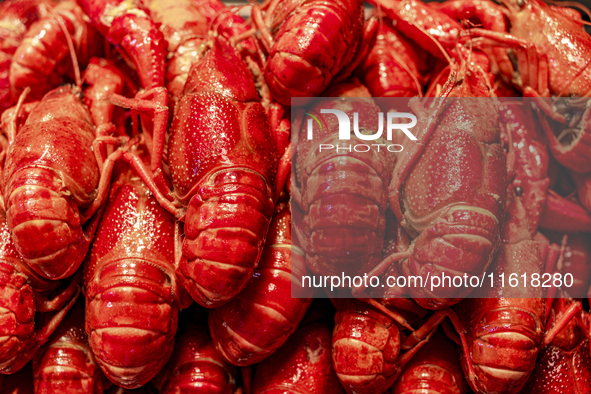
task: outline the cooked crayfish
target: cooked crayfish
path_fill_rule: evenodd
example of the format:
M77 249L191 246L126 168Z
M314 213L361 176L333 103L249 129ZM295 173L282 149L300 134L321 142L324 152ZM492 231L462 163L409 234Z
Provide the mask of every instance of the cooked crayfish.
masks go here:
M352 275L372 269L382 258L382 249L386 224L387 187L395 159L394 155L385 149L363 153L351 151L349 145L364 141L353 135L349 141L339 141L339 124L336 116L320 115L321 108L343 110L352 120L354 111L360 115L358 120L360 127L374 132L378 130L379 107L374 102L368 90L354 77L349 81L332 86L326 94L336 97L357 97L344 100L338 98L323 100L313 104L308 112L324 118L326 127L320 127L313 123L313 140L306 139L306 121L312 116L301 114L301 128L294 130L298 134L298 145L295 160L295 185L292 189L293 200L303 210L303 218L294 222L298 237L306 254L306 265L313 273L327 275L346 273ZM338 147L344 144L344 150L331 149L320 152L318 146L322 143ZM377 141L384 144L385 137Z
M209 314L209 326L212 337L218 351L232 364L242 366L251 365L261 361L281 347L298 326L310 304L311 299L301 298L291 298L291 222L290 205L284 197L277 205L260 262L247 287L230 302L218 308L211 310Z
M181 318L184 328L179 334L173 355L165 367L157 374L153 380L154 385L158 388L160 394L189 393L205 393L234 394L236 388L237 372L236 367L227 363L216 349L210 338L203 321L207 312L194 310L197 308L188 308Z
M253 394L260 394L281 391L312 393L339 394L343 392L343 388L339 383L331 361L331 330L324 322L314 322L300 327L282 348L257 366L254 379Z
M8 224L17 249L28 266L39 275L49 279L61 279L70 276L77 270L85 256L96 228L100 209L107 193L110 180L110 167L99 167L106 158L100 153L97 134L101 134L92 119L93 114L98 119L107 120L110 105L102 106L98 100L94 103L100 106L92 114L82 102L80 88L67 85L54 89L46 94L41 101L22 105L21 101L15 108L5 111L2 116L2 129L9 143L3 168L1 187ZM105 81L109 72L105 69Z
M68 0L60 3L48 11L47 15L42 18L31 26L13 55L10 70L10 85L13 101L16 102L25 88L29 87L30 92L27 96L27 100L39 100L50 90L62 84L65 74L76 75L79 66L85 68L92 56L101 56L104 48L102 36L94 29L81 7L73 0ZM73 77L78 83L80 76Z
M86 330L91 348L101 368L107 377L118 385L127 388L136 388L145 384L162 368L172 354L180 309L189 305L191 300L178 283L174 270L180 254L176 244L179 235L173 217L163 209L141 181L133 168L123 161L116 163L117 177L111 189L110 197L97 230L96 238L84 267L84 279L86 291ZM145 147L141 146L133 152L127 152L138 158L146 154Z
M374 20L370 20L364 27L362 2L358 0L337 0L333 1L319 0L303 1L288 0L284 1L268 1L261 7L253 5L252 18L254 25L260 32L260 39L268 54L264 72L266 82L275 100L289 106L291 97L309 97L319 95L340 72L346 78L368 51L368 45L375 36L377 25ZM264 17L261 10L265 11Z
M171 128L168 158L176 202L171 192L162 193L152 187L153 191L168 211L185 220L182 258L176 270L179 279L195 301L206 307L217 307L230 300L244 289L258 264L273 211L275 197L284 185L277 185L278 157L274 133L270 127L250 72L237 51L222 37L213 38L211 47L201 60L192 67ZM286 173L290 168L286 166L280 173Z
M98 394L103 394L103 376L89 347L87 338L84 328L84 301L78 300L75 306L68 314L45 346L38 351L33 362L33 370L35 385L35 394L56 394L64 392Z
M448 76L446 83L436 89L432 85L427 94L441 90L431 109L422 108L419 100L410 106L425 122L417 136L419 142L404 152L396 164L389 188L390 206L401 224L413 239L408 252L394 254L382 262L374 271L379 272L395 260L401 260L401 272L406 275L420 275L425 281L427 275L438 275L443 271L481 275L492 261L497 246L504 213L507 181L505 156L499 143L500 135L498 126L499 106L492 91L491 75L481 71L488 70L488 61L482 53L465 53L461 51L461 65L455 64L441 73ZM430 309L440 309L460 301L471 289L443 288L436 295L422 287L410 287L410 293L421 306ZM465 120L458 124L458 116ZM488 97L485 101L475 97Z
M32 272L22 261L15 248L3 213L0 213L0 311L0 374L11 374L17 372L28 362L32 359L38 349L45 343L74 304L80 292L80 275L76 276L70 280L69 284L56 281L48 281Z
M591 358L589 342L589 321L582 315L580 303L569 298L562 297L554 300L549 320L547 324L551 335L547 335L544 339L544 345L541 349L531 378L523 392L532 392L547 394L558 392L579 393L589 393L591 380ZM578 311L565 326L555 326L565 314L572 313L573 307Z

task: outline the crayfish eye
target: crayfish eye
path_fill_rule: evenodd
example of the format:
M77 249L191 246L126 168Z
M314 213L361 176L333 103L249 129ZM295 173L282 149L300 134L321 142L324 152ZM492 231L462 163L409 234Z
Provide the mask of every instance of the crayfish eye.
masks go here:
M518 197L522 195L523 193L523 188L519 186L517 186L516 188L515 186L514 193L515 191L515 196L519 196Z
M213 46L213 41L208 41L199 45L198 50L201 54L202 56L210 50Z
M525 0L517 0L517 2L516 2L519 7L521 7L525 6Z

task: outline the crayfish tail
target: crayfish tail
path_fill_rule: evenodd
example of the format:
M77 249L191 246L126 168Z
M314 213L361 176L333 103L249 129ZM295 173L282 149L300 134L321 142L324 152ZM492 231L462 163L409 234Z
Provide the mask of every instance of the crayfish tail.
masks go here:
M194 322L189 322L183 331L179 333L173 354L169 362L154 378L152 382L161 394L188 393L235 393L238 374L237 368L227 363L215 348L209 336L205 325ZM193 318L202 317L195 313L195 308L188 311Z
M137 388L147 383L164 365L172 354L178 322L178 309L174 304L169 275L145 259L128 258L123 261L119 259L101 264L99 269L94 271L91 280L87 282L86 329L89 335L89 343L105 375L112 381L125 388Z
M77 206L64 186L62 180L54 171L43 168L26 168L14 174L10 185L12 190L7 200L7 211L8 225L12 232L12 236L18 251L27 265L41 277L54 280L61 279L71 276L79 267L89 247L89 242L84 235Z
M191 200L188 207L187 216L195 219L187 221L185 228L186 237L183 246L183 257L177 270L177 275L195 301L208 308L220 306L233 298L244 289L257 266L261 255L273 210L272 191L260 175L244 167L219 171L210 177Z
M0 373L10 373L16 371L15 366L21 353L26 349L27 343L34 339L35 296L32 289L27 283L27 278L20 273L12 261L2 258L0 262Z
M335 317L335 326L332 341L332 357L335 370L340 381L347 391L363 394L383 392L392 385L400 372L398 361L400 350L400 332L393 319L363 301L352 299L346 299L340 304ZM361 333L360 337L355 333Z
M49 342L37 352L33 361L33 370L35 389L35 393L42 394L48 394L57 393L67 388L69 392L103 393L103 377L93 355L88 346L87 336L84 332L84 302L81 297L59 326Z
M296 329L303 318L311 302L310 298L291 298L291 291L291 217L290 206L285 200L284 196L277 206L269 231L265 247L258 266L251 280L240 296L226 304L209 312L209 326L213 341L220 354L231 364L241 366L253 365L267 358L282 346ZM259 335L264 330L267 335Z

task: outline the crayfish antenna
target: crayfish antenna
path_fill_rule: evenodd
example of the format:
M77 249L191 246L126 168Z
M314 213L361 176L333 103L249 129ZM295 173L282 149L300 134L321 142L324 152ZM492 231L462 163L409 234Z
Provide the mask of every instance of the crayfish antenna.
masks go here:
M411 331L416 331L409 324L406 319L399 314L389 309L383 305L372 298L357 298L360 300L365 302L374 307L395 321L400 325L406 328ZM362 292L359 296L364 295Z
M413 26L424 34L430 39L432 40L435 45L439 48L444 57L448 63L448 64L452 64L452 59L439 41L429 33L413 22L410 22Z
M21 94L17 103L15 110L11 119L9 123L8 130L4 131L8 140L9 145L13 143L16 136L17 124L17 120L23 107L23 105L27 96L31 90L30 87L27 86Z
M71 58L72 62L73 70L75 78L75 83L78 88L82 88L82 82L80 69L79 64L73 42L71 36L60 15L56 15L56 19L60 27L63 32L66 39Z

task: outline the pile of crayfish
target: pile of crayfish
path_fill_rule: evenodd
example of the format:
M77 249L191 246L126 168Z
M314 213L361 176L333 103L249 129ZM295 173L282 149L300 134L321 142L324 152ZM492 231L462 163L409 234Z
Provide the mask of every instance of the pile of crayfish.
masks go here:
M429 4L416 0L276 0L249 4L250 17L218 0L6 0L0 6L0 393L357 393L591 393L591 315L585 294L591 295L591 36L585 31L584 6L532 0L452 0ZM479 277L486 273L572 276L571 286L493 286L475 299L466 288L391 287L378 294L353 286L350 298L317 298L313 291L291 296L303 274L337 274L344 270L381 276L436 276L446 272ZM320 153L306 136L308 123L321 142L338 146L340 118L327 116L314 123L325 108L359 113L365 132L373 135L384 112L410 111L420 116L413 140L405 132L388 136L404 150L366 153L343 149ZM293 97L307 98L306 113L291 106ZM376 97L401 97L408 101L378 101ZM365 141L357 129L350 141Z

